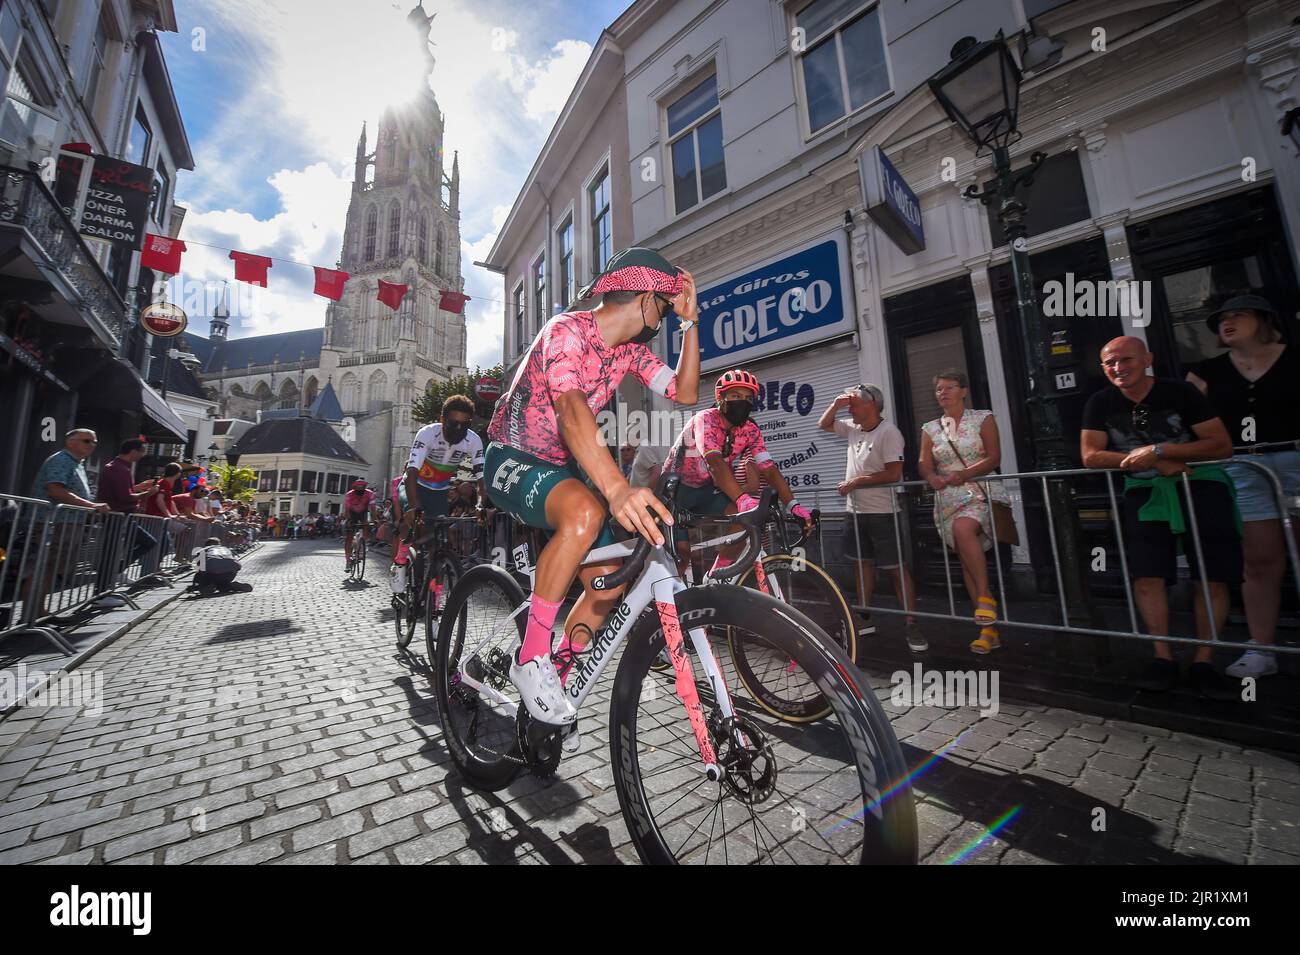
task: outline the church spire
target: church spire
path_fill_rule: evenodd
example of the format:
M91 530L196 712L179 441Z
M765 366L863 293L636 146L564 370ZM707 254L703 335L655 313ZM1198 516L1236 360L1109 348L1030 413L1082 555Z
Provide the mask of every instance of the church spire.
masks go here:
M422 4L418 3L407 15L407 22L414 28L419 39L421 51L425 61L425 76L431 74L435 63L435 59L430 49L431 43L430 38L431 24L436 14L425 16L423 10Z
M214 310L209 329L209 341L223 341L227 339L229 326L228 284L224 283L221 298Z
M353 190L359 190L364 186L366 178L366 150L367 128L364 120L356 149Z

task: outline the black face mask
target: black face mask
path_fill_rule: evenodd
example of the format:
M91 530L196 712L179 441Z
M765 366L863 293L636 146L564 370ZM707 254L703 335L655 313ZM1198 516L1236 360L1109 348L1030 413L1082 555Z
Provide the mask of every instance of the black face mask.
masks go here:
M748 421L752 410L752 401L740 399L732 399L725 402L721 412L726 420L734 426L739 426Z
M468 425L456 422L443 422L443 436L445 441L450 445L455 445L465 438L468 432Z
M665 323L667 315L661 320L658 327L652 327L647 324L645 320L644 299L643 300L642 311L643 329L632 338L631 342L644 345L649 343L654 340Z

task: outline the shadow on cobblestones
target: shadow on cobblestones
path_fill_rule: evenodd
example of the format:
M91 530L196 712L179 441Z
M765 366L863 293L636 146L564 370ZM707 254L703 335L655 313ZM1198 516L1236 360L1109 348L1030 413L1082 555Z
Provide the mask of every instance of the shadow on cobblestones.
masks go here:
M922 854L937 850L927 861L943 863L993 861L997 856L1015 850L1038 861L1057 864L1125 864L1158 865L1223 864L1223 859L1173 850L1173 829L1123 809L1103 791L1091 794L1034 774L1009 772L986 764L970 763L950 755L936 761L914 781L923 841ZM908 766L918 767L933 759L932 752L907 744L901 744ZM1011 820L988 837L988 827L1011 813Z
M565 817L576 814L578 803L572 803L569 812L561 808L530 822L521 813L522 803L505 803L496 794L480 793L465 788L453 771L445 781L446 793L460 816L467 846L458 859L470 852L485 864L532 863L567 865L572 863L623 865L614 852L608 829L590 822L579 823L570 831L565 831ZM548 800L580 799L581 793L566 781L556 779L544 787Z
M207 642L211 645L251 639L259 639L303 632L305 631L288 618L274 618L264 620L228 625L222 628Z

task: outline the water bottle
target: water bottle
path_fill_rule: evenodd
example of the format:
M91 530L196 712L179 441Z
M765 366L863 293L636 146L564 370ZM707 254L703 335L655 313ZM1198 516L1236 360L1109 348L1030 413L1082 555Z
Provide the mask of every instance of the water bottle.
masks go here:
M390 566L390 586L394 594L401 594L405 592L406 586L406 573L407 569L405 565L395 563Z

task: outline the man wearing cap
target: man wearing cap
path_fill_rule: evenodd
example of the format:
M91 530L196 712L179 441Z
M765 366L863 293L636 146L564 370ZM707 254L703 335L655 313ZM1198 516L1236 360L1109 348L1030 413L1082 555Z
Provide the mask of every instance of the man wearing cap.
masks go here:
M838 435L848 442L845 480L837 488L845 498L844 553L856 563L859 603L869 607L872 598L876 565L891 572L900 605L909 611L915 607L915 592L911 575L900 558L900 542L907 533L896 520L897 506L894 491L883 486L901 482L905 444L901 430L883 418L884 392L874 384L859 384L836 398L819 419L819 428ZM914 617L906 618L905 635L910 650L920 653L929 646ZM858 631L860 637L876 633L869 614L864 614L864 627ZM836 419L838 411L848 410L851 420Z
M592 284L580 292L579 299L601 298L594 310L567 312L549 320L533 341L514 378L497 403L488 431L490 442L485 454L485 480L492 503L529 525L555 531L539 555L523 645L509 672L531 717L545 724L573 726L577 713L563 692L563 680L603 619L619 603L619 590L595 595L589 587L594 577L612 572L617 564L582 568L584 591L569 613L556 659L562 668L558 674L552 658L552 630L557 613L586 553L595 545L613 540L604 524L608 516L659 546L664 540L655 520L671 525L672 516L649 488L632 488L602 441L594 414L612 400L622 379L630 373L649 389L681 405L697 401L699 372L698 313L693 278L651 249L633 247L616 254ZM646 347L674 313L679 317L685 333L675 374ZM577 747L575 727L563 741L567 752Z
M1081 456L1085 468L1120 468L1126 472L1121 519L1129 575L1133 578L1134 598L1150 635L1164 636L1169 634L1169 612L1166 585L1176 582L1178 549L1185 551L1194 585L1197 636L1211 640L1210 613L1215 621L1214 633L1222 633L1229 607L1229 585L1242 580L1242 549L1232 481L1220 465L1187 466L1191 463L1230 458L1233 447L1227 431L1204 396L1188 382L1147 376L1154 358L1141 339L1125 336L1110 341L1101 351L1102 367L1112 385L1090 396L1082 417ZM1239 692L1213 668L1211 646L1199 645L1189 671L1191 683L1202 695L1215 699L1234 699ZM1179 673L1169 642L1154 642L1155 655L1138 682L1143 688L1160 691L1173 688ZM1206 606L1200 577L1203 563L1212 605ZM1194 514L1187 515L1189 493ZM1183 490L1183 475L1188 478L1188 493Z
M1245 653L1224 671L1234 678L1270 676L1279 672L1276 656L1260 649L1274 644L1287 561L1285 531L1272 475L1279 482L1284 500L1300 497L1300 404L1296 397L1296 384L1300 379L1300 350L1284 343L1279 315L1268 300L1258 295L1232 296L1207 317L1207 325L1227 352L1193 366L1186 379L1203 392L1224 422L1237 454L1226 468L1235 485L1244 534L1244 581L1241 594L1251 640Z

